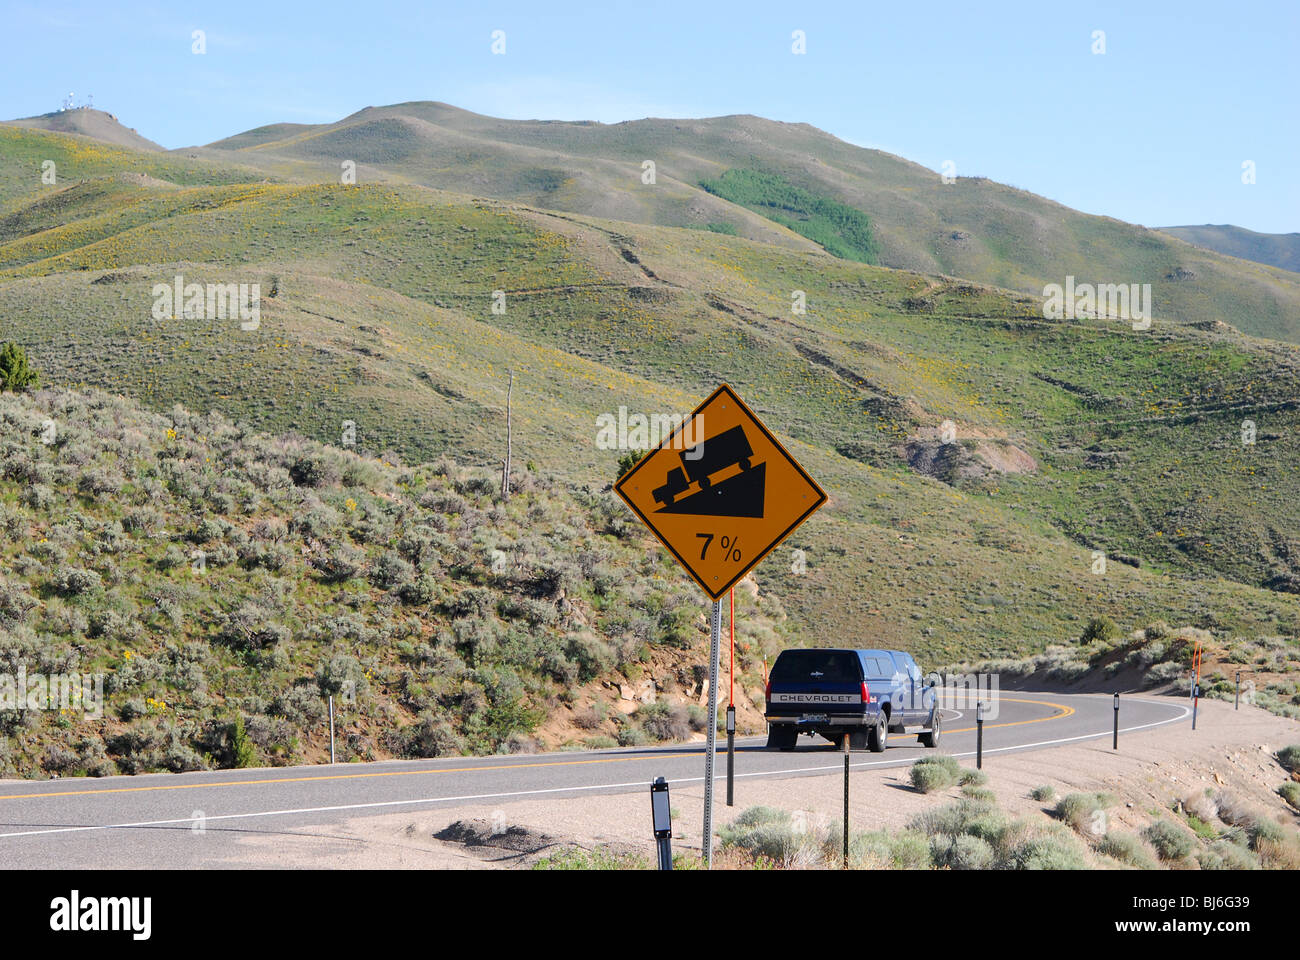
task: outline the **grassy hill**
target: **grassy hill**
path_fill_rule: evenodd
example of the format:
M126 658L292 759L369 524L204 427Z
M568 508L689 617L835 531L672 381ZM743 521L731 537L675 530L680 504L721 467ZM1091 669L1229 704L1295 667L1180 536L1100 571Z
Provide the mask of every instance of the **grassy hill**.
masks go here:
M134 128L127 128L112 114L90 108L82 107L4 122L9 125L81 136L134 150L151 151L163 151L163 147L139 134Z
M756 571L757 594L772 608L742 612L773 650L782 643L867 643L908 648L928 663L1020 656L1077 637L1091 617L1104 614L1128 631L1158 620L1208 630L1228 644L1268 637L1291 647L1300 631L1299 350L1246 336L1221 323L1182 324L1159 314L1145 332L1112 320L1044 321L1037 298L972 282L880 267L829 255L789 229L778 244L712 231L629 223L399 184L342 185L265 182L245 165L109 149L88 157L75 137L0 128L0 183L16 189L0 219L0 339L25 345L48 385L64 390L102 389L134 398L111 415L150 424L131 470L168 458L165 421L199 447L194 469L243 482L288 464L276 445L341 444L346 421L356 425L355 452L379 478L323 488L295 480L280 500L253 500L291 526L305 487L334 511L374 487L399 500L474 482L480 539L523 540L535 522L560 558L603 543L621 571L650 553L681 617L700 618L706 607L640 532L607 533L614 520L630 523L604 492L624 451L599 449L596 417L609 412L684 413L721 381L732 383L830 493L831 503ZM22 589L36 599L65 601L45 558L31 553L31 530L86 514L96 531L132 503L69 471L27 474L24 462L60 457L31 433L41 409L84 402L49 393L5 421L6 502L15 510L5 567L33 555ZM154 287L184 282L261 284L258 328L229 319L154 316ZM219 595L200 588L178 624L154 618L142 593L131 594L150 644L213 643L224 617L262 586L231 586ZM309 644L279 684L315 671L325 638L306 616L330 591L305 558L279 579L308 598L290 614L267 611L287 644ZM514 452L520 476L565 503L563 523L496 503L508 374L514 371ZM235 503L180 498L145 551L183 550L203 516L245 528L236 493ZM677 675L680 663L655 660L652 635L649 660L600 666L595 686ZM444 716L467 749L497 749L513 734L562 742L567 733L515 726L496 738ZM468 568L439 565L434 578L451 592L474 585L508 606L510 588ZM34 157L60 150L71 182L33 189L21 180ZM398 618L415 631L453 630L459 609L413 608ZM76 465L116 469L121 440L87 437ZM304 440L258 440L255 451L203 446L220 433L209 420L240 436L297 432ZM78 638L81 621L23 621L40 638ZM558 690L524 678L522 709L547 710ZM379 562L378 544L351 536L347 514L330 532L367 553L359 571ZM232 657L209 688L218 697L252 661ZM401 609L370 579L357 609ZM632 618L633 599L592 597L590 607ZM304 733L285 757L311 756L321 745ZM623 627L597 621L590 631L608 645ZM35 485L49 488L49 505L21 500ZM156 564L140 571L142 589L160 575ZM595 737L621 733L607 714ZM489 618L502 631L510 618L498 606ZM805 293L807 312L793 312L794 290ZM79 421L93 433L100 406ZM442 468L382 467L442 461Z
M218 161L238 160L279 177L337 182L342 161L355 162L360 182L416 183L471 195L506 199L542 208L647 224L715 229L795 249L813 249L786 217L768 218L767 212L711 194L704 185L721 177L776 178L820 203L850 206L868 218L880 265L953 276L1040 295L1046 283L1064 284L1067 274L1089 283L1150 283L1158 315L1186 323L1226 322L1250 334L1300 342L1300 278L1264 264L1247 264L1213 251L1178 243L1162 232L1075 211L1033 194L978 177L959 177L948 185L933 171L899 157L849 144L806 124L779 123L748 115L684 120L648 119L615 124L494 119L432 101L366 108L334 124L268 126L211 144L197 154ZM645 162L655 163L655 185L642 182Z
M1160 228L1162 232L1175 236L1191 244L1230 256L1265 264L1295 272L1300 272L1300 233L1282 234L1265 234L1230 225L1208 225Z

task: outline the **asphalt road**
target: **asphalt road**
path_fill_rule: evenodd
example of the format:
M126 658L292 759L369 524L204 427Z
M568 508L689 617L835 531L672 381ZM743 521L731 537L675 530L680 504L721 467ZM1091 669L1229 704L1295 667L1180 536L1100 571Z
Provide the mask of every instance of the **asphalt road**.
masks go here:
M238 840L250 834L332 836L330 827L354 818L430 807L553 796L556 800L594 793L618 794L644 788L659 775L675 786L703 782L704 744L691 744L547 754L216 771L186 774L42 781L0 781L0 867L13 869L72 868L199 868L238 857ZM1050 747L1111 735L1113 718L1111 696L1012 692L1001 696L997 716L984 723L985 755ZM804 736L794 752L767 751L762 737L737 739L736 778L819 776L842 770L842 759L832 743ZM1154 727L1189 720L1190 710L1180 702L1125 696L1121 716L1121 743ZM857 771L905 765L928 752L912 735L892 734L885 753L855 752L850 765ZM948 712L940 751L964 758L975 754L974 710ZM725 788L725 738L720 738L716 802L721 805Z

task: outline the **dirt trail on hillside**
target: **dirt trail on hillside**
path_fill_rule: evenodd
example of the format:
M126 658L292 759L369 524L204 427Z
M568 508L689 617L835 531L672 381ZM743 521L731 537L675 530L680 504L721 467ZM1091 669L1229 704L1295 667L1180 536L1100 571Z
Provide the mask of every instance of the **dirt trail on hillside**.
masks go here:
M1288 777L1272 756L1280 747L1300 741L1300 723L1246 707L1235 713L1231 703L1202 700L1196 732L1185 722L1121 736L1119 753L1112 752L1109 737L1050 749L986 756L984 771L1001 807L1014 816L1044 820L1051 805L1033 801L1028 793L1038 785L1052 784L1058 796L1075 791L1108 791L1120 800L1111 811L1111 828L1135 833L1154 819L1151 811L1169 812L1171 802L1208 789L1225 789L1280 824L1300 827L1300 818L1274 791ZM646 790L626 794L538 799L440 806L426 810L352 819L329 832L348 839L251 836L241 843L238 863L251 866L334 868L521 868L564 845L638 852L653 863ZM736 806L725 807L723 789L716 791L715 828L730 822L748 807L761 804L803 813L810 830L838 820L842 809L842 774L837 771L826 776L745 778L736 782ZM904 827L915 815L961 796L957 787L925 796L911 789L908 766L858 771L852 773L850 815L854 830ZM672 788L672 804L676 812L674 851L700 851L704 784L694 783ZM529 850L495 851L436 836L455 837L460 828L448 831L450 825L471 819L510 827L520 834L542 838Z

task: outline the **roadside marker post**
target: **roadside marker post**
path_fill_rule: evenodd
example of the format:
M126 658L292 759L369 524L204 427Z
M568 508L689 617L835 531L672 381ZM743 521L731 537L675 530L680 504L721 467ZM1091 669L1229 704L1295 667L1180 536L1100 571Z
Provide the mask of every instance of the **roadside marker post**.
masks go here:
M734 705L730 705L726 712L727 752L727 789L726 806L734 806L734 746L736 723L736 713Z
M684 420L682 424L614 483L614 490L695 581L713 603L711 620L703 850L706 869L711 868L714 772L716 762L720 660L721 598L829 499L826 494L728 385L722 384ZM729 746L729 800L734 752Z
M734 703L735 654L734 615L734 588L729 591L730 603L730 681L729 702L726 719L727 743L727 791L726 806L734 806L734 745L736 725L736 713Z
M982 769L983 726L984 724L985 702L980 700L977 704L977 769Z
M1200 678L1202 650L1199 641L1194 649L1193 672L1191 694L1193 699L1192 730L1196 730L1199 699L1201 695L1199 680Z
M1240 671L1238 670L1235 677L1235 695L1234 710L1239 710L1240 696Z
M653 831L657 847L658 870L673 870L671 847L672 822L669 786L664 777L660 776L653 781L650 788L651 794Z
M329 697L329 726L330 748L330 763L335 764L335 727L333 698L331 694Z
M1120 699L1118 691L1113 695L1114 717L1113 750L1118 750L1118 740Z
M842 741L844 757L844 797L843 820L843 869L849 869L849 848L850 844L849 819L850 752L850 740L849 735L845 734Z

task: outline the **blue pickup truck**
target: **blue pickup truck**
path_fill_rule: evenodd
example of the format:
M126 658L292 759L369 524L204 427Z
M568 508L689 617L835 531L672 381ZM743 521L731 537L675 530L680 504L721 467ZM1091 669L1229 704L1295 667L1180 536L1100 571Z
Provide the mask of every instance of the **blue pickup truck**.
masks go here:
M839 745L847 734L850 749L885 750L890 733L904 733L908 727L921 728L917 738L925 747L938 747L941 733L941 714L934 685L926 681L912 657L905 652L879 649L787 649L779 655L771 670L766 690L766 716L769 726L768 749L794 750L799 733L817 734Z

